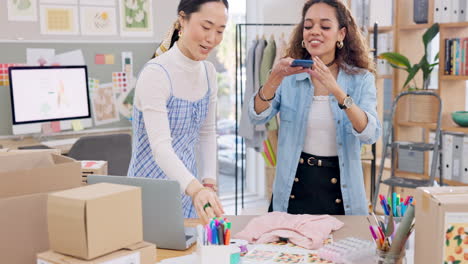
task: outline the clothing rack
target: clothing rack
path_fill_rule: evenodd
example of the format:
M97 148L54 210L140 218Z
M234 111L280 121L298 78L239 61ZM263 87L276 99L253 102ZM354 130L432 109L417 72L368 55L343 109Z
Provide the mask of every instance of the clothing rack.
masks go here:
M239 112L243 104L244 81L242 69L244 64L243 53L246 49L247 43L242 42L245 41L242 37L244 31L249 27L290 27L295 26L298 24L288 23L240 23L236 24L235 35L235 39L236 43L235 47L236 59L236 68L235 72L236 76L235 89L235 138L236 142L235 147L235 213L237 216L238 208L238 179L239 177L237 168L238 154L240 153L242 158L245 155L244 150L244 140L242 137L240 144L241 146L239 151L237 139L239 133L238 129L239 125ZM375 161L376 147L374 143L372 146L372 152L373 158L371 162L371 196L372 198L375 188L375 175L376 165ZM244 160L241 164L241 205L244 209L244 181L245 177ZM374 47L377 47L377 23L374 26ZM374 58L377 58L377 48L374 51Z
M247 43L243 43L242 33L249 27L279 27L294 26L297 24L273 23L240 23L236 25L235 36L236 46L235 44L236 62L236 68L235 72L236 76L235 89L235 137L236 141L235 148L235 213L237 216L238 208L238 179L239 177L237 167L238 158L238 154L240 153L241 157L245 156L244 149L244 140L242 137L240 144L240 152L239 152L238 145L237 138L239 134L238 128L239 126L239 112L241 107L243 103L244 81L243 75L242 68L244 64L243 57L243 53L246 49ZM241 164L241 205L244 209L244 181L245 177L244 160Z

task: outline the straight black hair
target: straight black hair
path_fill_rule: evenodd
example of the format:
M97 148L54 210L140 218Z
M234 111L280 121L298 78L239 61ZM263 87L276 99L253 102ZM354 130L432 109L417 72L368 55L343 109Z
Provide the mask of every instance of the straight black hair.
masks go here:
M183 12L185 17L185 19L190 19L191 14L194 13L198 12L203 4L210 2L221 2L225 5L227 9L229 9L229 5L228 0L181 0L178 6L177 11L177 15L180 15L182 11ZM170 47L172 47L175 42L179 39L179 33L180 27L176 28L172 36L171 43Z

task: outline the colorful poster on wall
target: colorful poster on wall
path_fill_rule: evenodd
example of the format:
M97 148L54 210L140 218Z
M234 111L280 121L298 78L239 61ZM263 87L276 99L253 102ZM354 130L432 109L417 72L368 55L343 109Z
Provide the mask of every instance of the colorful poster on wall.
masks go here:
M77 6L52 6L40 5L40 14L41 34L71 35L76 35L79 33L78 26Z
M7 0L8 16L8 20L11 21L37 21L37 0Z
M116 13L115 8L109 7L96 7L81 7L80 11L81 31L82 35L117 35L117 30Z
M100 125L115 122L120 120L119 112L117 108L115 96L112 85L112 83L107 83L105 84L101 84L98 88L94 90L92 97L93 115L95 125Z
M152 4L152 0L119 0L120 6L120 32L122 36L153 36L153 23Z

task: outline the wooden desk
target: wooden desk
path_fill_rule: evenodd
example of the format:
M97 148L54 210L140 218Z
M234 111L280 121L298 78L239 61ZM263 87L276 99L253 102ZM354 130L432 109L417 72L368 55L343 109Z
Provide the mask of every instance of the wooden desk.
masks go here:
M368 223L365 216L334 216L345 224L343 228L333 233L334 240L339 240L351 236L368 240L372 240L369 230ZM194 244L192 247L184 251L169 250L161 249L157 249L157 262L164 260L164 259L178 257L190 254L195 251L196 247ZM241 231L253 217L257 216L226 216L232 223L232 234L235 234ZM191 219L187 219L185 222L186 226L193 227L199 223L198 220Z
M60 139L74 138L78 138L84 136L89 136L106 135L111 134L126 133L131 134L132 132L131 126L127 128L111 129L106 129L96 130L98 129L90 130L84 130L77 132L66 132L63 134L54 135L50 136L51 140ZM28 136L27 137L21 138L19 137L15 139L0 139L0 144L3 148L16 149L20 147L40 145L42 140L34 137ZM72 146L72 144L62 145L54 147L60 150L62 154L67 154Z

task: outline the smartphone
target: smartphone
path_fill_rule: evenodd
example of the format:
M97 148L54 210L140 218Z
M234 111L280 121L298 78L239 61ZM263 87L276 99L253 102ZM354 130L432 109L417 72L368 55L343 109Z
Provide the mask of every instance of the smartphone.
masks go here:
M314 62L313 60L308 60L296 59L291 63L291 67L298 67L311 68Z

